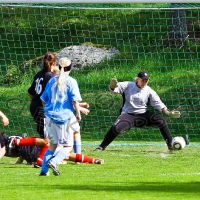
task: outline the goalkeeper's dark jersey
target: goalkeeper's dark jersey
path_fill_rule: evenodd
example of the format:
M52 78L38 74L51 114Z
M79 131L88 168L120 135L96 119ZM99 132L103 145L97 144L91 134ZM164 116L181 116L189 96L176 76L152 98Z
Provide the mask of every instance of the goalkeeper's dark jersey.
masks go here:
M8 136L4 133L0 133L0 148L3 148L5 145L6 151L5 157L17 157L21 156L23 159L27 161L27 163L31 163L36 162L40 149L40 147L36 146L16 146L13 144L13 140L17 138L23 138L19 136Z

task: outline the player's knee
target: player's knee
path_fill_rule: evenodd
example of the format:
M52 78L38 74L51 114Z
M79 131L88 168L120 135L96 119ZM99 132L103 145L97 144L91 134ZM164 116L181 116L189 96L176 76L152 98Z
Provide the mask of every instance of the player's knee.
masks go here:
M111 128L112 132L116 135L118 135L122 133L121 129L120 129L115 125L114 124Z
M40 146L49 145L50 143L48 138L37 138L36 140L36 144Z

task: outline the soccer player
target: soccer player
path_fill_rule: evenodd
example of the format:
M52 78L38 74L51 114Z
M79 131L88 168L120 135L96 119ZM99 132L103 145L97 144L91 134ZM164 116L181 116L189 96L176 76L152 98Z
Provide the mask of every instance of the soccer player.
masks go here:
M21 164L25 159L27 162L27 164L32 164L36 162L40 149L40 147L36 146L17 146L13 144L13 140L16 139L20 139L23 137L19 136L9 136L4 133L5 132L0 132L0 160L3 156L15 158L13 157L19 157L18 161L14 164Z
M34 167L38 168L41 167L43 160L44 154L48 148L49 144L49 140L47 136L44 131L44 128L45 118L43 106L41 101L40 98L45 88L47 83L51 78L55 76L55 75L52 71L53 68L56 64L57 59L56 55L52 52L47 52L44 57L43 62L43 66L42 70L37 73L34 77L34 79L29 89L28 90L28 94L31 99L30 110L30 112L33 117L33 118L37 125L37 132L39 133L40 137L36 138L36 137L25 138L14 140L14 144L16 145L23 146L33 146L37 145L41 147L40 150L37 160L34 166Z
M117 79L113 78L110 83L109 88L112 93L121 94L123 98L123 105L121 110L121 114L116 120L106 134L100 146L95 149L97 151L101 151L105 150L108 145L120 134L127 130L129 130L133 127L138 127L151 126L158 127L170 151L173 150L172 145L172 136L167 123L165 119L160 115L155 113L148 110L148 102L156 109L165 114L175 118L180 118L180 111L169 111L166 106L161 100L156 92L148 86L149 78L149 74L143 71L138 74L135 82L126 81L124 82L118 82Z
M7 126L9 124L9 120L7 116L1 111L0 112L0 117L3 124L3 126ZM5 148L1 148L1 145L0 146L1 150L0 148L0 159L5 153Z
M18 161L14 164L19 164L23 163L24 160L26 160L27 164L33 164L36 162L38 155L40 152L40 147L38 146L17 146L13 144L13 140L23 138L20 136L9 136L4 133L5 132L0 132L0 159L4 156L13 158L15 157L19 157ZM101 163L100 163L100 159L91 157L86 155L73 153L69 153L69 156L63 159L65 160L75 162L83 163L96 164L103 164ZM99 162L96 161L99 160Z
M79 90L79 88L76 80L69 76L71 69L72 64L70 59L66 58L61 58L59 61L59 67L60 71L59 75L54 77L48 82L44 92L41 97L42 102L43 101L46 118L46 132L48 133L50 140L50 145L48 150L46 151L40 174L40 176L48 176L49 166L53 171L53 175L60 175L58 164L63 161L64 158L69 157L71 151L73 147L74 133L80 132L79 120L81 120L81 116L79 104L82 100ZM99 159L94 161L97 164L102 164L103 160ZM74 111L77 113L75 117Z
M73 147L74 149L74 153L76 153L81 154L82 150L82 145L80 132L75 132L74 135L74 143ZM89 112L88 107L89 109L89 104L85 102L79 102L80 110L80 112L86 115L88 115ZM52 70L55 75L59 75L60 74L60 70L58 66L54 66Z

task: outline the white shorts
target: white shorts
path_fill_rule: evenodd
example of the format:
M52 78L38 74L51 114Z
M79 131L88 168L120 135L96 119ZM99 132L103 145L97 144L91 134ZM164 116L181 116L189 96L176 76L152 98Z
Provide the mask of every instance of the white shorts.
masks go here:
M74 133L76 132L80 132L80 126L78 122L75 117L73 118L67 123L63 125L60 125L55 123L48 117L46 117L46 131L49 137L50 141L52 144L56 144L59 146L73 146L74 140Z

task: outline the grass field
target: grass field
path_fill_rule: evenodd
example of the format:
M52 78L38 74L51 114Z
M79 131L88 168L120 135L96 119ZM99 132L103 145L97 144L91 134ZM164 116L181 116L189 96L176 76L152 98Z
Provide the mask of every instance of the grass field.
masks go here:
M27 65L26 73L22 74L20 66L28 61L44 55L47 50L57 52L68 46L88 43L104 47L116 47L122 54L110 60L106 60L98 65L89 66L80 70L72 71L71 76L77 79L83 100L90 104L90 114L83 117L81 124L82 139L84 144L83 149L84 154L105 159L105 165L74 164L70 162L66 165L60 165L61 176L39 177L39 170L25 164L19 165L10 165L17 159L5 158L0 159L0 175L1 179L0 200L80 200L125 200L129 199L140 200L171 200L200 199L200 174L199 165L200 161L199 150L200 146L198 142L200 138L200 111L199 102L200 68L199 55L200 47L198 34L199 30L199 9L186 9L187 28L191 37L187 38L185 46L179 46L170 45L169 36L172 24L171 11L163 9L143 10L139 9L133 10L104 10L56 8L52 5L47 7L1 6L1 31L0 62L1 66L0 75L0 108L10 118L10 125L3 130L9 135L26 133L30 136L38 136L35 125L29 110L30 99L27 95L27 90L31 84L33 77L39 69L36 65ZM163 101L170 109L178 108L181 112L181 119L173 119L165 116L173 136L188 134L191 139L191 144L181 151L169 153L158 130L152 129L133 129L120 137L104 152L94 152L95 144L99 144L106 132L119 114L119 110L122 104L122 96L111 95L107 88L111 78L115 77L120 81L128 80L132 81L139 71L147 70L151 77L149 84L152 89L156 90ZM141 4L129 5L129 7L168 7L171 5ZM125 144L125 140L136 143L132 145ZM105 4L111 7L115 5ZM145 139L149 144L143 142Z
M39 177L39 170L25 164L19 165L11 165L10 162L13 162L17 159L5 158L0 160L0 173L1 177L0 200L34 200L38 199L59 200L71 199L84 200L99 200L103 199L110 200L145 199L145 200L160 199L164 200L169 199L171 200L200 199L200 193L199 189L200 181L200 171L199 166L200 158L198 145L191 144L180 151L169 153L166 147L161 143L155 143L152 145L118 146L111 146L104 152L94 152L94 146L83 146L83 154L89 155L105 159L105 165L83 164L76 164L69 162L65 165L59 165L61 176L53 176L52 174L48 177Z

